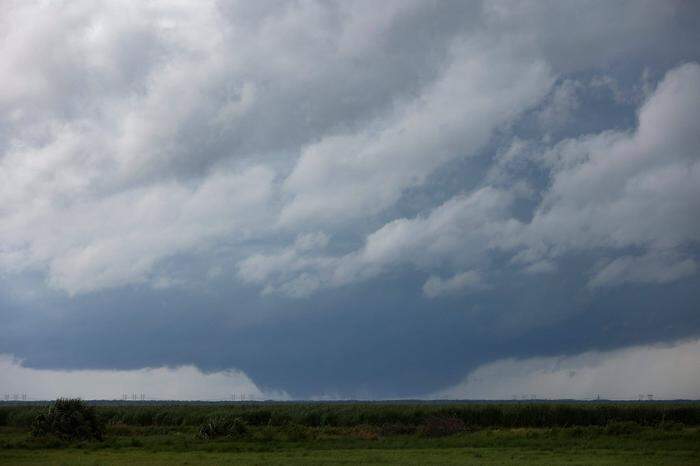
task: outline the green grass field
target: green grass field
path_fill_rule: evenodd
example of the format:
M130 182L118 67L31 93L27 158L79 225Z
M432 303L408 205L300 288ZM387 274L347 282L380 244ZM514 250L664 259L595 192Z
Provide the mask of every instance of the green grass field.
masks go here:
M508 465L532 464L601 465L700 465L700 428L695 421L698 405L569 405L562 408L558 405L465 405L300 404L210 405L98 406L97 411L106 424L104 441L69 441L50 436L32 437L28 420L47 406L26 406L0 407L0 464L34 465L187 464L219 465L224 464L402 464L441 464ZM207 438L202 438L200 421L228 415L239 419L246 418L244 431ZM460 415L471 422L448 423L449 430L430 428L435 419L460 419ZM487 419L486 412L494 425L480 425L475 421ZM639 422L628 420L636 415ZM681 416L687 423L677 422Z
M458 465L462 464L477 465L612 465L620 464L633 465L689 465L698 464L698 457L688 452L667 452L660 454L641 452L605 450L568 451L560 450L548 451L524 449L472 448L410 449L392 450L384 449L316 450L273 452L216 453L192 451L184 452L106 451L89 452L77 450L17 452L3 452L0 459L5 464L28 465L209 465L235 464L268 465L376 464L427 465Z

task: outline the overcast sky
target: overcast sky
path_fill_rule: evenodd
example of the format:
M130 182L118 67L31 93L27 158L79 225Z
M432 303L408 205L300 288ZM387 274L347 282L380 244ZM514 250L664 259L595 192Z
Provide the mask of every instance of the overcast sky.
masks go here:
M47 399L60 394L110 398L136 392L155 398L225 398L241 392L260 398L509 398L514 396L627 398L649 393L668 398L700 398L700 4L690 1L263 1L7 1L0 2L0 391Z

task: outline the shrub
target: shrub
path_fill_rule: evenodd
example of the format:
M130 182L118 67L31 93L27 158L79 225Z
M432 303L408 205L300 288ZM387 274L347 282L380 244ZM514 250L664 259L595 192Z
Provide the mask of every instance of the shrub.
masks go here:
M352 428L350 433L353 437L364 440L379 440L379 435L376 430L373 426L367 425L359 425Z
M634 422L628 421L616 421L614 422L609 422L604 431L608 434L615 435L629 435L637 433L641 430L641 426Z
M217 417L211 419L200 426L198 436L203 439L207 440L219 437L240 438L245 437L248 433L248 427L245 421L238 417Z
M664 422L660 424L659 423L659 427L663 430L668 431L681 431L683 430L685 426L683 423L677 422Z
M429 437L436 437L452 435L460 432L465 429L465 423L461 419L452 417L435 417L427 419L421 430L422 435Z
M284 426L284 436L288 441L297 442L309 440L314 437L314 432L309 428L300 424L292 423Z
M47 414L39 414L33 422L31 432L33 436L38 437L53 435L64 440L102 440L104 427L98 418L95 409L79 399L65 399L59 398L50 406Z
M409 425L401 423L386 423L381 426L380 432L382 436L403 435L416 434L416 427L413 425Z
M270 426L281 427L292 423L323 427L351 427L357 425L370 425L378 427L394 424L404 424L410 426L423 426L429 418L459 418L471 429L491 428L552 427L597 426L604 430L609 423L632 421L642 426L650 427L668 423L681 423L689 427L700 426L700 406L696 403L609 403L569 402L555 403L452 403L448 404L414 403L269 403L243 404L211 403L134 403L122 404L107 402L101 405L93 405L101 419L109 425L122 424L133 426L183 426L197 428L211 419L219 417L240 417L250 426ZM29 428L39 414L46 414L46 406L32 403L18 405L0 403L0 425Z
M567 431L566 431L569 436L575 438L589 437L597 434L597 427L586 427L578 426L571 428Z
M130 441L130 446L133 447L141 447L143 446L143 442L137 438L132 437Z
M272 425L268 425L263 427L258 431L257 436L258 439L265 442L270 442L276 439L277 435L276 429Z

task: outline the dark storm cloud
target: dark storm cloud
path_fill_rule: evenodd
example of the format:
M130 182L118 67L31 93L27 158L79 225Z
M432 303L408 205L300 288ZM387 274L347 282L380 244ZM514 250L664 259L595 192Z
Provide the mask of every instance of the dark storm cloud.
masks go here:
M479 365L505 358L573 355L591 350L605 351L697 336L698 223L700 70L700 13L692 2L263 2L86 2L6 2L0 9L0 308L5 324L0 332L0 353L13 354L34 369L126 369L193 364L209 372L238 368L253 379L235 379L299 396L401 396L437 393L449 386L464 394L483 393L461 380ZM225 378L207 381L216 391ZM623 352L593 358L616 360ZM494 374L510 366L495 362Z
M194 364L208 372L234 367L244 371L260 388L283 388L296 398L317 395L392 397L425 395L457 383L468 372L483 363L507 357L557 356L575 354L592 349L606 350L691 337L700 331L697 310L693 303L699 301L697 280L661 287L614 289L602 295L581 292L576 282L578 275L574 267L570 272L546 279L513 276L511 285L502 287L501 292L446 300L438 307L406 289L420 284L420 277L407 277L360 288L364 293L346 292L319 297L311 303L284 302L284 313L275 313L271 318L242 322L230 317L256 305L254 296L243 297L239 292L213 297L146 292L127 299L120 295L105 300L91 299L73 305L57 302L48 313L10 317L16 324L3 330L1 352L14 352L26 358L25 365L37 368L127 369ZM257 313L275 312L266 306L258 304Z

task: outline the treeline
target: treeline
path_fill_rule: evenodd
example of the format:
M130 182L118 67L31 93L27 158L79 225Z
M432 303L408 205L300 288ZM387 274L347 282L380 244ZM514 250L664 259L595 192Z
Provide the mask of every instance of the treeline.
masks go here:
M348 427L366 425L379 427L389 425L421 426L437 419L458 419L468 428L566 427L583 426L603 426L617 422L633 422L642 426L657 426L667 424L700 425L700 404L696 403L600 403L564 403L445 404L315 403L283 403L195 404L180 403L152 405L102 405L95 408L100 420L107 425L148 426L199 426L213 418L232 417L242 419L248 426L283 426L292 424L309 427ZM0 426L29 427L38 415L46 411L46 407L37 405L0 406Z

